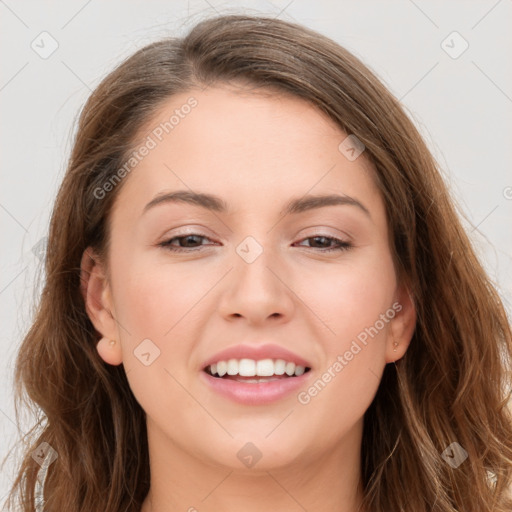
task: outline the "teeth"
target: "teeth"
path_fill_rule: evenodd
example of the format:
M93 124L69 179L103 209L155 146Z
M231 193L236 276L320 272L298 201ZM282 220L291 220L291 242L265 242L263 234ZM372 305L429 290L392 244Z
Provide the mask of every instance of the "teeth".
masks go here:
M254 360L248 359L241 359L238 364L238 374L241 376L251 377L256 375L256 363Z
M285 373L286 361L282 360L283 359L279 359L274 362L274 371L276 375L282 375Z
M227 372L227 365L226 361L219 361L216 365L216 370L217 374L221 377L225 375ZM212 374L214 373L212 369L213 364L210 368Z
M295 371L295 376L299 376L305 373L305 367L303 366L296 366Z
M238 361L235 359L231 359L227 361L227 374L232 376L238 374Z
M257 361L256 365L255 374L259 376L272 376L274 373L274 363L272 359L263 359L265 360L261 360ZM241 375L243 375L242 372Z
M243 377L270 377L274 375L278 375L299 376L305 373L306 367L280 359L275 360L269 359L258 360L246 359L230 359L226 361L219 361L209 366L210 373L221 377L227 374L231 376L239 375ZM247 379L243 382L255 382L272 380L276 379Z

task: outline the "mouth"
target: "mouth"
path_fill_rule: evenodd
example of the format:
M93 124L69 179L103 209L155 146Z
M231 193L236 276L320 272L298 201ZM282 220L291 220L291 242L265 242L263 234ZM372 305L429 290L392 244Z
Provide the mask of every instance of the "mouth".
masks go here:
M205 367L203 371L210 376L217 379L231 380L248 384L254 384L270 382L280 380L295 379L310 371L310 367L298 365L293 362L282 359L272 359L268 358L258 360L244 358L236 359L220 360Z
M261 343L257 345L243 344L229 347L212 356L202 364L200 375L201 380L210 391L227 400L246 406L252 406L278 403L282 400L290 400L299 389L308 385L314 375L313 366L308 360L281 345Z

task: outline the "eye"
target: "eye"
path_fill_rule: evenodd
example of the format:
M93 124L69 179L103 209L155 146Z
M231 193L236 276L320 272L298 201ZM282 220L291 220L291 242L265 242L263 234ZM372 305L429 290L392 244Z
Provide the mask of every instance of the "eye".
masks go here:
M168 250L176 252L191 252L195 250L201 250L201 247L205 244L198 243L198 239L210 239L205 236L198 234L188 234L174 237L168 240L162 242L158 244L158 245L167 249ZM172 243L175 241L178 241L178 246ZM192 244L191 246L187 244Z
M319 248L320 252L343 251L348 250L354 246L349 242L338 239L338 238L320 235L314 235L316 236L305 238L302 242L307 240L311 240L320 241L320 245L324 245L324 248ZM331 242L335 243L334 247L325 248L325 244Z
M192 233L171 238L158 244L161 247L174 252L191 252L201 250L206 245L213 245L211 244L202 244L201 240L210 240L209 238L203 235ZM316 241L313 244L319 244L323 247L312 247L314 250L315 248L321 252L342 251L349 250L352 246L351 242L344 241L334 237L319 235L306 238L301 241L301 243L308 240ZM335 243L333 247L327 247L325 246L330 243Z

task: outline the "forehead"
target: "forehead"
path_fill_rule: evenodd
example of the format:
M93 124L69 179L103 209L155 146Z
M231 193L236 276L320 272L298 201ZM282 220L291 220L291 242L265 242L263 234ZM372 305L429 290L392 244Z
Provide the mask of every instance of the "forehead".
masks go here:
M328 116L303 99L264 90L247 90L224 85L200 90L196 88L169 98L139 132L135 149L144 144L152 146L130 173L122 192L139 211L157 194L165 190L185 189L206 191L225 198L228 203L241 207L253 204L257 209L272 205L280 208L286 198L309 193L343 193L349 195L363 195L378 202L378 192L372 178L373 167L364 154L352 162L338 148L347 136Z

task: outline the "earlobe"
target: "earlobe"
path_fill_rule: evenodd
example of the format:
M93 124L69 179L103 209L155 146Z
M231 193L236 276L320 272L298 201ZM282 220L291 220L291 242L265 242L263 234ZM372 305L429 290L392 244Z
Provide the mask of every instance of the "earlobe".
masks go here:
M115 340L111 340L103 336L97 343L97 350L100 356L106 363L117 366L123 362L122 351L119 343Z

